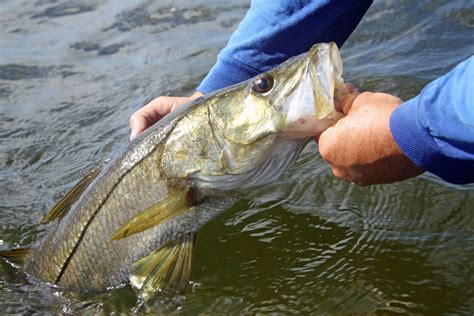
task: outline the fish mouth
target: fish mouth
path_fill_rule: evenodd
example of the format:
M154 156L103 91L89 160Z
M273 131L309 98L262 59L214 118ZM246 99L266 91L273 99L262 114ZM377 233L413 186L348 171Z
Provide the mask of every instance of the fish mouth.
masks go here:
M295 87L285 100L285 108L288 125L286 130L278 136L281 138L290 139L312 138L316 136L333 124L342 116L336 109L336 90L344 85L342 74L342 61L336 43L321 43L313 46L308 53L304 61L304 68L301 75L299 84Z
M344 81L342 77L343 66L342 65L342 61L338 47L334 42L328 43L316 44L310 49L309 54L307 71L313 83L312 87L314 99L315 114L318 119L323 119L338 118L336 110L336 90L344 85Z

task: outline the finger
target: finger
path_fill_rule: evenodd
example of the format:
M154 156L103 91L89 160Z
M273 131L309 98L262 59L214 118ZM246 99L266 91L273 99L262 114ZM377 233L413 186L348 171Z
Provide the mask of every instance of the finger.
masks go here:
M185 104L201 97L205 95L199 91L196 91L195 93L188 97L176 97L174 98L171 106L170 111L173 111L179 107Z
M356 97L360 94L357 88L353 84L347 83L336 89L335 94L335 106L336 110L344 114L348 114Z
M137 137L137 136L149 127L149 125L148 120L139 113L135 112L130 118L130 126L131 128L130 141Z
M155 122L159 120L163 117L168 113L169 113L172 107L173 101L176 98L174 97L161 96L156 98L138 110L137 112L146 119L149 123L153 124Z
M170 112L181 106L186 103L203 95L202 93L198 91L189 97L175 97L161 96L153 100L132 114L130 118L130 125L131 131L130 140L132 140L142 132L162 118Z
M170 112L174 111L175 110L181 106L192 100L191 98L187 97L176 97L171 100L170 108Z
M132 140L142 132L152 125L157 121L164 115L163 112L170 112L165 108L169 108L172 106L167 104L167 98L160 97L155 99L132 114L130 118L130 125L131 131L130 140Z

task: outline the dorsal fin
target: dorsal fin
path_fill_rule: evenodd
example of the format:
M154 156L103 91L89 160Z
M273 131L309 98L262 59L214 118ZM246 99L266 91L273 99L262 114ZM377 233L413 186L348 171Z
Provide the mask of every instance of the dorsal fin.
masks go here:
M98 175L107 161L94 168L89 172L71 189L65 194L62 198L53 208L49 213L44 216L42 222L50 222L56 219L62 219L66 215L70 208L78 199L84 191L89 185Z
M174 193L152 206L140 212L130 219L118 229L113 234L110 239L113 240L118 240L140 232L162 223L170 219L178 216L190 210L190 207L196 204L197 200L197 195L194 189L187 187Z
M194 234L189 233L176 240L165 243L162 247L136 262L131 266L129 279L132 287L138 291L138 297L144 301L149 300L157 291L166 295L172 295L183 292L186 288L190 279L191 274L194 251L195 238Z

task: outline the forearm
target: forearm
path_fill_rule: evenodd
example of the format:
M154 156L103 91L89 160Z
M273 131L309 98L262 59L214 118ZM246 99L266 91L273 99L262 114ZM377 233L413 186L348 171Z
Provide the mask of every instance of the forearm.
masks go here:
M429 84L418 96L408 101L391 114L390 127L392 134L397 144L408 158L420 167L437 175L447 181L460 184L474 182L474 56L459 65L447 74Z
M356 27L371 4L372 0L311 1L307 3L300 1L278 0L280 1L254 0L247 14L231 37L227 45L219 55L216 63L198 88L200 92L207 93L243 81L272 68L291 57L307 51L314 43L335 41L340 47Z

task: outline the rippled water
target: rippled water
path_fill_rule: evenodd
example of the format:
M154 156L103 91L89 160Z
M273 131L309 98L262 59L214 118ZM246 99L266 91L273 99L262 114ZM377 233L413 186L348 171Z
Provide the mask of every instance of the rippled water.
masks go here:
M276 183L259 190L210 223L199 233L192 279L193 288L167 311L180 310L183 314L208 313L251 313L380 314L474 314L474 187L448 185L430 174L397 184L361 188L334 178L325 162L318 156L314 144L307 147L299 162ZM37 225L41 218L81 176L82 172L123 148L128 140L128 117L136 109L158 95L189 94L206 73L247 9L249 1L111 1L25 1L9 0L0 5L0 249L29 244L44 235L45 227ZM440 1L376 0L361 24L342 49L346 78L364 90L375 90L393 93L405 99L414 96L426 84L472 54L474 50L474 4L468 0ZM0 306L3 313L44 312L130 312L135 304L135 295L129 287L80 300L68 300L43 285L25 284L20 272L0 262Z

